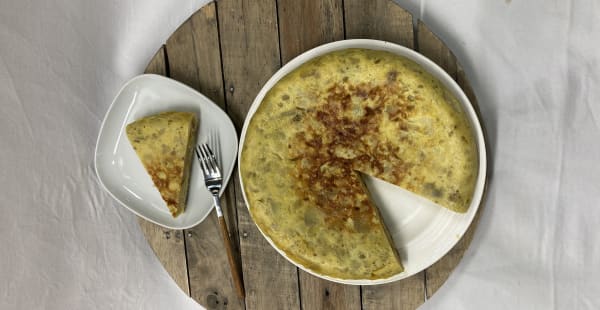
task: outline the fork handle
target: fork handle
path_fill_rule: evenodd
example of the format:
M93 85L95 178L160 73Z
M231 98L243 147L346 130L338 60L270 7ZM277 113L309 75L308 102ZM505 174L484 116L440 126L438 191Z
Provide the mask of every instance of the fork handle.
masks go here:
M245 298L245 292L242 278L240 272L241 268L239 268L237 261L234 255L233 245L229 236L228 230L221 208L218 196L214 200L221 233L225 245L229 263L233 280L238 296L243 299Z

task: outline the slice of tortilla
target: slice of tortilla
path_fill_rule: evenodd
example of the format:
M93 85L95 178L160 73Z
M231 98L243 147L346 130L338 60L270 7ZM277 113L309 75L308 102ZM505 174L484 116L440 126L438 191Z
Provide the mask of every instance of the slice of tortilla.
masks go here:
M189 177L198 124L196 114L189 112L164 112L159 114L145 117L127 125L126 129L127 137L166 204L172 216L175 217L184 212L186 203L189 184Z

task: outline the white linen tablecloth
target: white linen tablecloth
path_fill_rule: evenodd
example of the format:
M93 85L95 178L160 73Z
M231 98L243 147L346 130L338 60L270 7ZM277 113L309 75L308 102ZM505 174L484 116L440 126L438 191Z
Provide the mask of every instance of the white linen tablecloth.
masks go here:
M0 280L0 309L199 309L198 305L178 289L153 254L138 227L134 215L116 205L100 187L93 170L93 153L101 120L118 88L128 79L140 73L159 46L189 16L207 1L67 1L0 0L0 211ZM600 163L600 1L584 0L411 1L400 3L428 24L450 46L464 66L476 92L489 136L492 160L489 196L475 237L463 260L445 285L422 308L431 309L600 309Z

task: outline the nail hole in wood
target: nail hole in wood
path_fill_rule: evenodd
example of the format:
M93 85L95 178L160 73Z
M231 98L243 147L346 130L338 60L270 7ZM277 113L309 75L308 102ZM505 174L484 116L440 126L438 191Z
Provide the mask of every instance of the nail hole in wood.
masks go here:
M214 309L217 307L218 303L218 298L217 296L213 294L209 294L206 298L206 305L208 309Z

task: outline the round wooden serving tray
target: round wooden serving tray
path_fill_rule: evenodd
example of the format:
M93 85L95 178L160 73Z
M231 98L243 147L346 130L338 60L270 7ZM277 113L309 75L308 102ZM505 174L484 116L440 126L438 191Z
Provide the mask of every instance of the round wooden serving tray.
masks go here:
M284 64L301 53L316 46L332 41L355 38L366 38L390 41L416 50L444 68L461 86L477 110L476 99L461 68L452 52L420 21L413 27L413 16L390 0L219 0L203 7L178 28L158 51L147 67L146 72L164 75L184 83L203 93L224 109L232 119L239 133L248 109L263 84ZM468 230L452 250L436 263L422 272L404 280L383 285L361 287L338 284L317 278L297 268L276 252L261 235L250 217L241 194L238 177L236 172L227 187L222 201L232 239L236 244L237 255L241 262L247 299L241 301L236 295L220 233L216 215L212 214L202 223L192 229L181 231L168 230L140 219L140 226L152 248L168 272L182 289L203 306L212 309L414 309L421 305L441 287L461 259L473 236L481 209Z

